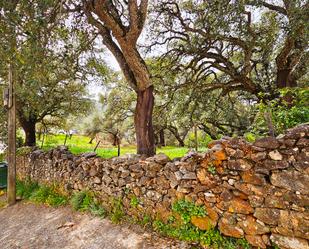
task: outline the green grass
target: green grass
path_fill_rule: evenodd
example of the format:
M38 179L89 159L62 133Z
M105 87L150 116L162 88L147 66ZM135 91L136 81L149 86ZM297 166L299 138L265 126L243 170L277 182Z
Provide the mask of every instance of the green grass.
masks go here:
M80 154L86 152L90 152L94 150L96 143L89 144L90 138L86 136L77 135L73 135L71 139L68 138L66 144L71 152L74 154ZM189 150L187 147L183 147L165 146L166 147L157 148L157 153L163 153L170 157L171 159L184 156ZM57 135L48 135L46 136L43 148L44 150L48 150L57 146L64 144L65 138L65 134L61 134ZM96 151L99 157L106 158L111 158L117 156L117 147L108 147L104 148L100 147ZM136 146L122 146L121 149L121 155L128 154L132 154L136 153ZM38 141L36 145L41 146L41 141ZM206 148L201 148L202 152Z
M82 192L78 192L74 193L70 201L70 203L74 210L79 211L83 211L81 212L87 211L96 216L104 217L106 216L106 212L100 204L95 198L93 194L93 193L86 191L80 191Z
M45 204L49 206L57 207L69 204L70 203L74 210L83 212L85 211L90 213L96 216L104 217L106 216L106 212L100 204L95 198L93 193L85 191L77 192L73 194L70 198L66 196L58 191L56 186L52 186L40 185L37 183L28 180L26 181L20 181L18 180L16 185L17 195L23 199L29 200L32 202Z
M60 193L56 190L56 187L52 187L43 185L39 185L36 183L29 181L17 181L16 188L16 194L23 199L28 199L36 203L42 203L46 204L50 206L56 207L60 206L65 205L68 203L68 198Z

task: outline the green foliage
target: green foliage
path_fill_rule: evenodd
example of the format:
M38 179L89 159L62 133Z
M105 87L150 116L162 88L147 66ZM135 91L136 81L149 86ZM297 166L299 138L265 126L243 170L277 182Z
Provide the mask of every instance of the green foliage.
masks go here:
M42 203L46 204L50 206L57 206L66 205L68 201L67 197L62 195L56 191L56 188L54 187L47 186L36 183L29 180L23 182L18 180L16 186L17 191L17 196L19 196L24 199L28 199L34 202L38 203Z
M88 136L74 135L73 134L72 138L67 140L67 145L70 151L74 154L81 154L81 153L93 151L95 144L89 144L90 139ZM165 146L157 149L157 153L161 152L165 154L171 158L171 159L184 156L188 152L188 148L184 147ZM48 150L63 144L65 139L65 134L60 134L56 135L48 134L45 139L43 150ZM117 156L117 148L113 147L101 148L99 147L96 151L99 157L106 158L111 158ZM121 149L121 156L128 153L132 153L132 154L136 153L136 146L122 146ZM37 145L40 146L41 141L37 141ZM206 148L201 148L202 151Z
M39 188L31 194L30 198L29 199L37 203L45 203L48 198L51 191L51 188L46 186L39 186Z
M74 193L70 201L70 203L74 210L76 210L76 211L81 209L82 208L84 199L86 196L87 195L86 192L80 191L82 192L78 192Z
M106 216L106 212L100 204L95 198L94 194L88 191L82 191L78 192L75 192L72 197L70 201L70 203L74 210L79 211L83 211L81 212L87 211L96 216L104 217Z
M93 215L101 217L106 217L106 212L100 204L95 198L93 193L86 191L77 192L71 197L70 202L68 197L58 192L56 186L50 187L52 186L40 185L35 182L29 180L23 181L17 180L17 195L24 199L27 199L36 203L41 203L46 204L50 206L56 207L64 205L70 203L74 210L83 212L86 211L90 212Z
M133 196L130 201L130 203L131 207L136 208L140 202L138 198L135 196Z
M216 249L247 249L251 248L247 241L243 239L238 239L226 237L222 236L217 229L212 229L205 231L198 228L194 226L191 222L191 218L194 216L203 217L207 215L206 211L203 206L197 206L193 203L185 200L180 200L172 205L172 209L175 214L169 217L167 224L159 220L154 220L153 225L154 229L160 232L165 235L176 238L182 240L193 242L197 242L205 246ZM181 223L176 218L176 216L181 216Z
M5 160L5 153L0 153L0 162L6 161Z
M256 138L255 134L248 132L244 134L244 139L245 137L246 141L253 143L256 139Z
M122 199L120 198L113 198L111 201L111 210L110 217L112 222L117 223L118 223L124 218L125 214L123 206Z
M199 206L196 206L194 203L183 199L176 202L172 205L172 210L180 215L184 224L186 224L190 222L192 216L203 217L204 217L208 214L207 213L204 206L203 205Z
M143 216L143 218L139 223L144 226L150 225L152 221L152 220L151 216L150 216L146 214Z
M216 168L214 165L209 165L207 169L207 171L214 175L217 173Z
M200 147L204 148L208 146L208 143L212 141L211 137L207 134L206 133L199 130L197 133L197 139L199 149ZM186 140L185 143L189 147L194 148L195 146L195 136L194 132L189 132Z
M30 181L31 180L21 181L17 180L16 183L16 192L17 196L18 196L24 199L29 199L33 193L39 189L39 187L38 183Z
M264 117L266 113L270 113L272 124L274 127L276 134L283 133L286 129L291 128L299 124L309 122L309 89L303 88L297 88L291 89L287 88L280 91L280 97L266 103L259 103L259 114L255 123L255 127L254 129L255 133L265 134L268 130L267 127L267 123ZM284 99L293 99L288 102Z

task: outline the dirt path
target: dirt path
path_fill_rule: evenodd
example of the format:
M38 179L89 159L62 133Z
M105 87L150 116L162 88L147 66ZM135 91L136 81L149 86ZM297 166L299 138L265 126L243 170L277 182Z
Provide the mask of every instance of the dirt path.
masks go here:
M131 227L124 225L114 225L109 220L98 218L72 211L69 207L53 208L21 202L9 208L0 209L0 249L46 249L96 249L161 249L165 248L186 249L191 247L183 243L174 241L164 238L159 237L155 234L141 231L135 227Z

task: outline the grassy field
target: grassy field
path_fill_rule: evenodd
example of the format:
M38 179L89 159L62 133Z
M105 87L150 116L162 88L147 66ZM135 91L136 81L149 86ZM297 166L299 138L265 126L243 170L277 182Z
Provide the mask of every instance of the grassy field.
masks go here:
M93 142L93 144L89 144L90 138L86 136L77 135L73 135L71 139L68 138L66 144L71 152L74 154L79 154L81 153L93 151L95 146L96 146L96 142ZM182 157L190 150L186 147L182 147L166 146L161 148L157 148L157 153L163 152L167 155L172 159L176 157ZM43 149L46 150L53 148L60 145L63 145L65 140L65 134L60 134L58 135L47 135L45 139ZM115 147L100 146L96 151L99 156L105 158L109 158L117 156L117 148ZM136 153L136 146L122 146L121 149L121 156L128 153L132 154ZM37 144L40 148L42 142L43 141L38 141Z

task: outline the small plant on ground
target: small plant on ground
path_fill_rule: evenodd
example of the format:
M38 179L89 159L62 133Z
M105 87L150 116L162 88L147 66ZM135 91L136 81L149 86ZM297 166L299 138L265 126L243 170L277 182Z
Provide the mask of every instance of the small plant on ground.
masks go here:
M112 222L117 223L118 223L123 219L125 215L123 206L122 199L120 198L113 198L111 202L112 206L111 212L111 216L110 217Z
M30 181L31 180L21 181L17 180L16 185L16 192L17 196L21 197L23 199L29 199L33 193L39 189L39 187L38 183Z
M210 174L215 175L217 173L216 168L214 165L210 164L207 169L209 173L212 173Z
M138 204L140 203L139 199L135 196L133 196L130 201L130 206L133 208L137 208Z
M40 185L36 183L29 180L25 181L21 181L17 180L17 195L24 199L28 199L29 200L37 203L41 203L56 207L59 206L68 204L69 200L68 197L58 192L56 186L52 186ZM75 210L82 211L87 211L96 216L105 217L106 213L105 209L99 203L91 192L83 191L74 194L71 199L70 203Z
M42 185L38 185L38 183L33 182L29 180L28 180L24 182L20 181L17 181L16 187L17 191L17 196L19 196L24 199L28 199L34 202L39 203L43 203L52 206L59 206L67 204L67 197L64 196L57 192L55 187L53 187Z
M79 211L87 211L96 216L102 217L106 217L106 212L100 204L95 198L94 194L88 191L81 191L73 194L72 199L71 197L70 203L74 210Z

